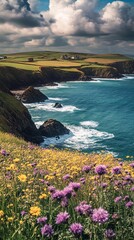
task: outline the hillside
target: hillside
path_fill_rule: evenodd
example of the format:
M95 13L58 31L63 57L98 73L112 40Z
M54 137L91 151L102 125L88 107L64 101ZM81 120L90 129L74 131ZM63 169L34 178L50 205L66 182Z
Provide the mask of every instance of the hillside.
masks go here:
M110 154L85 154L75 151L71 152L66 150L45 149L26 143L25 141L8 134L4 134L0 132L0 161L1 165L0 178L0 236L2 240L36 240L40 239L61 240L73 240L77 239L86 240L90 240L110 239L105 236L116 236L116 240L129 240L133 239L133 209L134 205L133 200L133 191L134 163L129 161L121 162L121 160L116 159ZM79 229L77 232L72 229ZM127 156L127 160L132 159Z
M0 91L0 131L11 133L19 137L23 137L25 140L30 141L35 143L39 143L43 140L36 127L34 124L28 111L24 105L14 97L10 94L5 93Z

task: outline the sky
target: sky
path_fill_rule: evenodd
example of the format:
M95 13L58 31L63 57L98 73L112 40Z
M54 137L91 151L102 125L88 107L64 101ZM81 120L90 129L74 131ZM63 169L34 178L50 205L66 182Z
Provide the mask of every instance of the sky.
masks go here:
M134 1L132 0L117 1L107 0L1 0L0 9L0 53L24 52L31 51L71 51L76 52L99 53L111 53L134 54Z

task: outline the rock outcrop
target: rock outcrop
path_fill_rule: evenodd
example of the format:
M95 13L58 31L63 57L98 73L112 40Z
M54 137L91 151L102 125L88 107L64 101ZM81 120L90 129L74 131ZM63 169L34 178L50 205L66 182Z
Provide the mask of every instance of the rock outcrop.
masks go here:
M109 65L117 69L120 73L125 74L133 74L134 72L134 60L128 60L130 61L126 60L128 61L113 62L115 63L109 64Z
M85 74L86 75L96 78L96 77L99 78L121 78L123 75L120 73L119 72L116 68L107 66L103 66L105 67L83 67L82 70Z
M44 136L49 138L50 137L57 137L61 135L68 134L69 134L70 131L61 123L59 121L52 119L50 119L46 121L43 123L44 124L40 126L39 130L43 137Z
M18 100L13 96L4 92L0 92L0 131L11 133L18 137L21 137L28 141L30 141L34 143L40 143L44 140L43 139L39 131L32 120L30 115L26 107Z
M59 103L55 103L53 107L56 108L62 108L63 107L62 104Z
M22 93L21 97L20 97L22 102L27 103L43 102L49 98L37 89L33 89L35 88L31 86L29 87Z

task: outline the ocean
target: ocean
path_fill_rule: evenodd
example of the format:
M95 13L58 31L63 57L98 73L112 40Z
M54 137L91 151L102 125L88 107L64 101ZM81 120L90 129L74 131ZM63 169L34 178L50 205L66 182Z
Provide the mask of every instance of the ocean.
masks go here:
M123 78L118 80L112 79L96 79L90 82L65 82L52 87L50 86L38 88L50 99L42 103L30 104L26 104L27 107L31 115L33 120L38 127L45 121L50 118L58 120L70 129L70 134L62 136L58 139L52 138L45 139L42 147L54 146L58 148L66 148L79 150L85 152L98 152L102 151L111 152L114 156L124 158L129 155L130 156L134 156L134 79L134 75L127 75ZM56 102L62 103L63 108L57 109L53 107Z

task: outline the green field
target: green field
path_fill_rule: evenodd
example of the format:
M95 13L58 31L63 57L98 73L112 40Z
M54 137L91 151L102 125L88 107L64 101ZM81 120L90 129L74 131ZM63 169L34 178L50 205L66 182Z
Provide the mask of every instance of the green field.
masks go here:
M86 54L78 53L80 54L72 53L51 52L28 52L30 53L25 53L7 54L7 59L1 60L0 61L0 66L5 66L14 67L20 69L35 71L39 71L41 66L42 67L51 67L64 69L68 68L72 68L74 72L79 70L77 68L85 66L88 67L107 67L107 64L113 63L113 62L129 60L130 58L127 57L123 55L117 54L99 54L101 55L95 54ZM62 57L64 55L68 55L70 58L74 56L79 56L79 59L74 60L68 59L70 60L63 60ZM33 58L33 62L29 62L27 58ZM69 69L66 70L69 71Z

